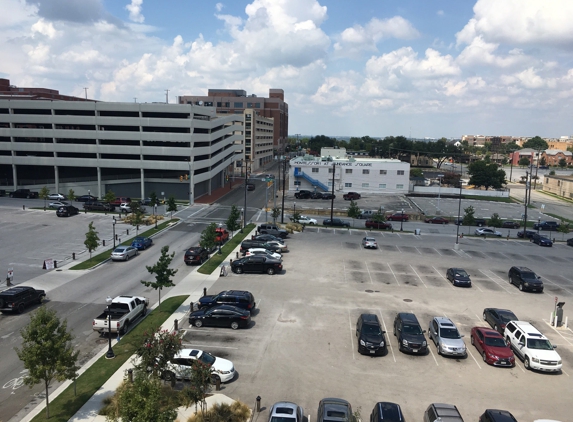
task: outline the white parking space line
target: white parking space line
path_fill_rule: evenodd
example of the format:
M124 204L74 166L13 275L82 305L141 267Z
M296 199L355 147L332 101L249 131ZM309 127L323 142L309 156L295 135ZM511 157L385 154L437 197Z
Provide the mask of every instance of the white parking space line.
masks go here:
M238 348L237 347L219 346L210 345L202 344L198 344L184 343L183 346L185 348L208 348L227 349L231 349L238 350Z
M444 256L439 252L439 250L435 248L431 248L434 249L440 256Z
M417 247L414 247L419 254L422 255L423 255L421 251L420 253L420 249L419 251Z
M402 252L398 246L399 245L395 245L399 253L403 253Z
M451 282L445 277L433 266L432 267L434 270L438 275L439 276L443 278L452 289L455 289L455 286L454 288L453 283L449 283Z
M370 278L371 284L375 284L373 282L372 276L371 278L371 274L369 270L367 262L365 262L368 273Z
M555 332L567 342L569 346L573 345L567 338L563 336L561 332L555 329L553 325L548 321L544 319L543 321L547 324L547 326L553 330ZM551 344L555 345L554 343Z
M482 369L480 365L471 352L469 348L466 348L467 354L468 352L473 359L479 368L480 369Z
M513 292L509 291L506 287L498 282L493 278L487 274L483 270L479 270L479 271L492 281L497 284L501 287L507 292L510 294L513 294Z
M354 331L351 318L350 311L348 311L349 321L350 335L351 345L351 349L353 357L353 360L355 360L354 347L353 333Z
M552 281L545 276L539 274L544 282L546 281L550 283L551 284L563 289L568 292L568 293L573 294L573 292L570 290Z
M428 340L428 349L434 360L437 366L439 366L438 362L433 352L430 347L430 345L431 343L433 347L434 346L434 342L429 339Z
M427 286L419 275L416 271L412 265L410 265L410 266L416 275L419 279L424 285L427 289L428 288Z
M387 264L393 275L399 287L399 285L400 285L396 276L391 267L389 263L387 263Z
M346 273L345 262L343 259L343 271L345 284L347 282L346 277Z
M518 357L514 353L515 359L515 366L520 368L524 374L525 372L526 374L526 371L522 365L520 363L522 362L520 362Z
M392 345L389 339L390 335L386 327L386 325L380 309L378 309L378 311L382 320L382 321L384 328L385 333L386 331L387 336L385 337L387 342L390 347L391 352L395 363L396 363L396 360Z

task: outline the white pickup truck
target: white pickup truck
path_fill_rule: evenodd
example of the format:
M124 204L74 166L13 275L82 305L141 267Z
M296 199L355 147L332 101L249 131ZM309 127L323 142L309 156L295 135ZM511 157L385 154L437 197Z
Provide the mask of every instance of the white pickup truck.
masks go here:
M108 308L100 315L93 320L92 327L94 331L98 331L101 334L109 332L122 334L128 331L130 325L140 317L145 315L149 302L149 298L134 296L118 296L111 301ZM111 331L108 327L109 316L111 316Z
M530 323L523 321L511 321L505 326L504 336L517 356L523 360L525 368L547 372L560 372L562 365L562 360L558 353L553 349L557 348L551 344L549 340Z

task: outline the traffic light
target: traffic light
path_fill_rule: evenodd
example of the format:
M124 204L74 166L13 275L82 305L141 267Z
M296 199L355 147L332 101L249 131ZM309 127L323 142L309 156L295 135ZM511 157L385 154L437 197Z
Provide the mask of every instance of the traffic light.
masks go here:
M181 174L179 177L180 182L184 181L183 180L183 176Z

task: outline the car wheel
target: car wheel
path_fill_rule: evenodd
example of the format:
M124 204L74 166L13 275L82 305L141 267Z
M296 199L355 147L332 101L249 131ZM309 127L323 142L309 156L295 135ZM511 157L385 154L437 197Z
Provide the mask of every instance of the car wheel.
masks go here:
M231 327L234 331L235 330L239 328L239 326L238 322L234 321L231 323Z
M438 344L437 351L437 352L440 356L442 353L441 345Z
M484 321L487 321L486 313L484 311L483 316Z
M194 325L195 327L199 328L203 326L203 322L200 320L195 320Z
M519 290L521 291L525 290L524 289L523 283L520 283L519 286Z
M524 360L524 367L529 370L531 370L529 358L526 356Z
M275 272L274 268L271 267L267 269L267 274L272 275L276 274L275 273Z
M123 334L127 333L127 332L129 328L129 324L130 324L129 320L126 320L126 321L123 326L121 330L121 334Z
M513 283L513 279L510 275L508 278L509 278L509 283L511 284L515 284Z
M211 383L215 385L217 384L217 382L221 383L221 380L219 376L214 374L212 375L211 376Z
M4 300L2 299L0 299L0 308L3 308L4 306Z
M124 260L128 261L130 259L130 255L128 253L126 256L126 259Z
M17 308L17 312L20 314L22 314L23 313L25 308L24 304L20 303Z
M244 273L243 272L242 268L240 267L236 267L235 269L235 273L240 274Z
M163 380L168 383L170 383L172 387L175 386L176 381L176 377L174 373L170 371L165 371L162 375Z

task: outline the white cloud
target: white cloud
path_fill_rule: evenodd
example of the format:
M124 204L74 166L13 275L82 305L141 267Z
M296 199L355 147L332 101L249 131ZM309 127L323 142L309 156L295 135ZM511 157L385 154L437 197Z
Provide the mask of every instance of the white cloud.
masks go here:
M134 22L139 23L143 23L145 19L143 15L142 14L142 8L143 0L131 0L131 3L125 6L125 9L129 11L129 18Z
M462 66L468 67L478 65L482 65L486 64L504 68L526 63L535 59L528 56L520 49L513 49L504 56L494 54L499 48L498 44L485 42L481 36L476 36L471 42L457 57L456 62Z
M54 38L57 34L57 32L52 23L53 22L47 22L43 19L41 19L31 26L31 28L32 32L36 32L49 38Z

